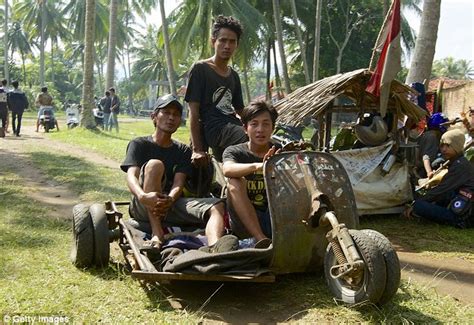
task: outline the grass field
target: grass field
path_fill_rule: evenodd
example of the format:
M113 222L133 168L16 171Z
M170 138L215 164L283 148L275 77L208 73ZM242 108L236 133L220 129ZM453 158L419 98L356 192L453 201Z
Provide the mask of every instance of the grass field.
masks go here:
M174 286L142 285L137 281L132 280L120 254L114 253L108 268L84 270L75 268L68 260L71 236L71 223L61 218L51 217L51 211L37 202L33 204L27 197L29 189L22 186L23 180L13 171L7 171L0 165L0 248L0 290L4 299L0 299L0 316L17 313L28 314L49 314L69 316L76 323L128 323L195 324L210 319L220 319L229 322L254 322L260 313L275 322L291 320L306 323L326 322L343 323L471 323L474 318L474 308L460 304L450 297L442 297L431 288L404 281L393 301L382 308L369 305L349 308L335 303L331 297L322 275L290 275L280 277L275 284L225 284L210 302L205 302L219 286L215 284L189 283ZM26 157L46 175L58 183L65 185L78 196L78 201L102 201L111 197L121 200L129 198L123 172L94 165L79 157L74 157L51 148L29 146ZM378 216L361 219L361 227L375 229L402 242L407 248L438 258L453 255L474 260L472 241L474 231L459 232L458 230L436 225L419 225L396 218ZM48 137L100 153L120 162L123 158L128 141L135 136L152 133L151 121L122 122L120 134L88 131L79 128L50 133ZM175 297L185 300L188 307L182 310L172 309L168 298L172 292ZM185 143L188 138L188 129L182 127L178 136ZM227 316L233 311L241 314L238 319ZM192 290L199 294L191 295Z

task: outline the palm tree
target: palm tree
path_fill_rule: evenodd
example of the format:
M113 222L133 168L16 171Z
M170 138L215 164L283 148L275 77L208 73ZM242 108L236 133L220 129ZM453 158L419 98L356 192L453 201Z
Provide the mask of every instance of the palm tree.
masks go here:
M463 59L457 60L452 57L448 57L440 60L433 61L432 77L446 77L454 79L472 79L474 73L474 69L471 65L471 61L465 60Z
M92 113L93 104L94 84L93 72L94 62L94 43L95 11L95 0L86 0L85 30L85 38L84 43L85 45L83 86L82 95L83 114L81 120L81 125L86 128L94 128L95 126Z
M303 62L304 73L305 77L306 84L309 84L310 82L309 70L306 55L306 50L305 45L303 41L300 28L299 28L297 11L296 6L295 0L290 0L293 22L294 23L297 37L301 53L301 58Z
M11 50L12 54L17 50L20 54L22 61L23 80L25 83L27 79L26 72L25 62L27 54L32 53L32 48L29 41L29 37L27 33L23 30L22 26L18 21L14 21L11 28L8 33L8 38L9 42L8 45Z
M115 63L117 40L117 28L118 20L117 22L118 8L118 0L110 0L110 5L109 10L110 8L109 25L109 35L107 61L106 84L106 90L114 85L114 75Z
M407 85L413 82L422 82L430 77L435 50L440 14L440 6L441 0L424 0L423 11L418 38L416 42L414 53L406 81Z
M44 62L44 58L45 52L44 47L47 39L51 39L52 53L55 44L61 39L66 38L69 32L64 26L65 19L61 14L61 10L62 2L55 0L20 0L14 3L13 10L15 17L15 19L21 21L30 38L30 42L34 39L40 38L40 84L44 85L44 73L45 69ZM47 23L55 21L53 23Z
M8 4L8 0L4 0L4 63L5 61L4 68L4 75L6 80L9 81L9 68L8 51L9 47L8 32L8 22L9 18L8 13L9 6Z
M285 86L285 90L288 95L291 91L290 83L289 79L287 66L285 53L284 49L283 36L281 24L280 11L280 7L279 0L272 0L274 16L275 25L277 40L280 56L280 61L283 71L283 75Z
M164 39L165 47L166 58L168 70L168 79L170 83L170 87L172 95L176 95L176 87L172 57L168 32L168 28L164 5L164 1L160 0L160 11L162 23L162 30Z
M320 36L321 32L322 2L324 0L316 0L317 2L315 8L316 8L315 17L315 23L314 42L313 65L313 82L317 81L319 78L319 72L320 50Z

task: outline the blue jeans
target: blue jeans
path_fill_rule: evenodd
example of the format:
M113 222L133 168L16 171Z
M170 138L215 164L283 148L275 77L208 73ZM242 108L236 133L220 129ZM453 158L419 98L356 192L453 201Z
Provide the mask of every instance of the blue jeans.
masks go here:
M118 114L113 112L110 114L109 121L110 132L114 126L116 129L117 134L119 132L118 117L117 119Z
M431 221L442 224L446 224L457 227L464 228L462 220L450 210L446 207L441 206L434 203L429 202L421 200L416 200L413 206L413 213L418 216Z
M111 113L105 113L104 111L103 116L103 125L104 123L103 127L105 131L109 131L110 126L109 121Z

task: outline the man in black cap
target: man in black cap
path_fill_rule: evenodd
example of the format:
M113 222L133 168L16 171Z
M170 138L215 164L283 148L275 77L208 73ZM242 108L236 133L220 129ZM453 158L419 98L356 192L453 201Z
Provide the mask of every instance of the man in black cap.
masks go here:
M191 150L188 146L173 139L172 135L180 125L183 107L176 97L172 95L166 95L158 98L154 106L154 111L151 115L155 128L154 134L148 136L135 138L128 144L126 157L120 168L127 173L127 184L133 196L130 208L131 222L135 227L152 235L151 245L159 248L163 242L166 227L184 227L205 228L209 246L214 245L224 232L224 204L221 199L209 198L182 198L182 192L186 178L191 174Z

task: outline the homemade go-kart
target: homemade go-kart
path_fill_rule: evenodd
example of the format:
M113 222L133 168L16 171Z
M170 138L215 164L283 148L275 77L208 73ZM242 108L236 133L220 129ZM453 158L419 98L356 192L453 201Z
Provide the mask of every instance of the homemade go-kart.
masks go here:
M274 155L263 165L272 225L272 245L266 249L246 248L224 253L209 253L196 250L190 250L178 256L164 266L151 255L149 250L142 249L142 237L136 235L136 231L116 208L129 202L109 202L87 206L80 204L73 208L73 224L74 242L71 257L74 264L79 267L103 267L109 263L109 243L117 240L127 262L131 267L131 277L146 281L167 282L174 280L274 282L277 275L299 272L316 272L323 267L329 288L336 299L349 304L370 303L383 304L389 301L397 291L400 279L400 268L397 254L386 237L374 230L357 230L358 220L353 192L346 171L338 160L328 153L309 151L289 151Z

